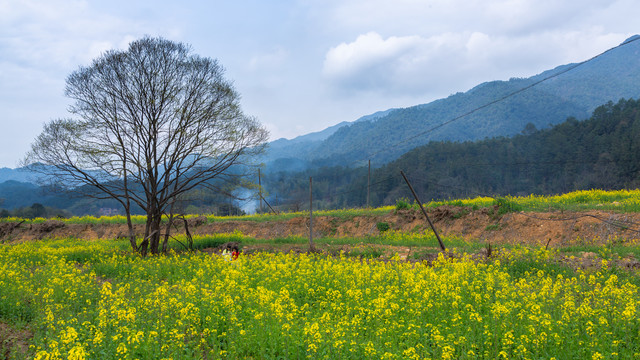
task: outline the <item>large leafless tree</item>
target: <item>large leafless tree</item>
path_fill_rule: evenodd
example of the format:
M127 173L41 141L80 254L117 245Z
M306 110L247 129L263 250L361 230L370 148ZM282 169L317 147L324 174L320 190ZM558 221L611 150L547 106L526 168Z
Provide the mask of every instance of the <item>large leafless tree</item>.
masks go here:
M240 174L250 168L252 156L263 150L268 134L257 120L244 114L239 104L239 96L229 81L224 78L222 68L216 60L193 55L189 46L160 38L146 37L131 43L126 51L112 50L105 53L87 67L81 67L67 78L65 94L74 101L69 111L75 117L50 121L33 144L23 164L41 164L34 167L50 174L48 178L65 188L93 188L95 197L112 198L120 202L126 213L131 246L144 254L160 252L162 214L169 212L178 198L194 188ZM148 214L144 239L136 239L131 221L132 204L136 204Z

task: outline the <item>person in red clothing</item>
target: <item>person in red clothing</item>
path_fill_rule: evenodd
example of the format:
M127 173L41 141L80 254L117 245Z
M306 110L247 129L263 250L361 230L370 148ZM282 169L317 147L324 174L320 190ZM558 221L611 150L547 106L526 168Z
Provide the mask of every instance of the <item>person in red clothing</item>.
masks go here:
M232 253L231 258L232 260L236 260L238 258L239 254L239 249L237 245L233 245L232 249Z

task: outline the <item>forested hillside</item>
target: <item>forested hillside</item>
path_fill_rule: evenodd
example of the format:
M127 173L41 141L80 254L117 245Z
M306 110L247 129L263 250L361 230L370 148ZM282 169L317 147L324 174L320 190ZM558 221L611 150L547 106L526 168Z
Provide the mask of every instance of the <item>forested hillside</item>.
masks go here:
M117 215L123 212L122 205L113 199L102 199L84 196L89 191L81 187L74 192L63 192L49 187L15 181L0 182L0 217L16 216L25 218L42 217L54 217L58 216L67 217L73 215ZM176 206L177 212L194 214L203 213L221 215L238 215L244 213L224 191L220 192L206 187L198 187L185 194ZM136 206L132 206L132 214L143 214L142 210Z
M374 123L359 123L340 128L336 133L323 142L317 150L318 154L333 154L323 160L317 159L318 163L329 164L370 158L377 163L387 162L396 158L413 148L436 140L459 141L476 140L498 136L508 136L520 133L529 122L540 128L544 128L560 122L570 116L587 117L587 109L554 95L533 88L509 98L504 101L478 111L458 121L454 124L429 131L440 124L469 112L490 102L503 97L529 84L532 80L513 79L506 82L492 82L481 85L466 93L458 93L443 100L424 105L396 110ZM422 132L427 132L422 136L414 136Z
M375 113L361 117L352 123L346 122L342 122L318 132L311 133L299 136L293 139L280 139L270 142L268 149L261 157L261 161L266 164L267 169L281 171L300 171L309 167L311 164L312 159L316 158L318 148L322 146L323 142L341 128L347 126L364 122L372 122L384 117L397 109L389 109L384 111L379 111Z
M617 103L610 102L596 109L589 120L583 121L572 118L549 129L535 130L534 125L526 126L528 133L508 138L502 137L474 142L434 142L410 151L395 161L373 171L371 179L371 205L393 204L398 198L411 196L400 174L400 170L406 171L423 200L465 197L483 195L499 196L504 195L552 194L592 188L609 189L636 188L640 183L640 100L621 100ZM270 176L262 182L270 194L280 194L279 204L305 207L305 193L308 201L308 177L313 176L314 196L319 201L317 206L332 207L366 206L367 186L367 168L329 167L297 174L278 174Z
M512 136L521 133L529 123L540 129L561 123L571 116L581 119L589 116L596 107L609 101L617 101L622 98L636 98L640 96L640 40L635 36L624 42L622 46L613 49L596 58L584 63L563 65L529 78L513 78L507 81L494 81L481 84L466 92L461 92L430 103L385 112L374 121L359 121L331 129L327 138L303 142L290 140L274 142L265 171L278 171L286 168L288 163L297 169L306 164L314 166L326 166L362 164L370 159L379 164L393 160L413 148L435 141L470 141L501 136ZM437 126L456 118L454 123L441 127ZM278 158L287 159L276 163L269 163ZM495 102L515 93L502 101Z
M319 132L305 135L292 140L281 139L271 143L271 150L261 159L266 163L262 185L269 201L286 209L308 208L309 177L313 176L316 206L327 208L367 205L367 169L362 167L370 159L375 169L372 178L370 205L390 204L400 197L409 195L399 175L400 168L408 172L425 199L470 196L481 194L548 194L595 187L608 189L637 186L638 150L637 100L628 100L595 108L599 105L622 98L637 99L640 95L640 42L636 35L622 45L586 63L564 65L529 78L483 83L464 93L458 93L433 102L402 109L390 109L365 116L352 123L342 123ZM0 209L15 209L39 204L67 210L76 215L95 214L104 209L111 211L120 207L117 203L56 194L29 184L1 180L31 181L25 177L34 175L9 169L0 169ZM239 209L229 197L208 191L185 199L185 212L237 213ZM577 121L591 115L587 122Z

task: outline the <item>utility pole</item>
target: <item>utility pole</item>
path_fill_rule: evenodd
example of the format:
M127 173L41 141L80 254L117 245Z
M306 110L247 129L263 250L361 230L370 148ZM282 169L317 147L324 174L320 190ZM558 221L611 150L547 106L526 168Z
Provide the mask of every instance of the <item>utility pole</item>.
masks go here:
M313 236L313 216L312 205L313 201L312 188L312 177L309 178L310 188L310 211L309 240L309 249L310 251L314 251Z
M262 194L261 179L261 175L260 168L258 168L258 173L259 191L259 212L262 213Z
M445 251L446 249L440 237L428 215L422 204L422 203L418 197L411 184L405 175L403 171L401 171L401 174L409 187L416 201L420 207L422 211L434 233L439 243L440 247L442 251Z
M368 165L368 177L367 196L367 208L370 208L370 187L371 169L371 161L369 158Z

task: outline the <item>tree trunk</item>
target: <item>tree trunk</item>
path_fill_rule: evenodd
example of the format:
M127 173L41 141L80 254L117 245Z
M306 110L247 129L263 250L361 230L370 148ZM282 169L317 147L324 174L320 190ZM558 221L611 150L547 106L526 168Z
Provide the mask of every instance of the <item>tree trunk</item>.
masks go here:
M130 207L126 207L125 209L129 236L130 246L131 244L133 251L138 251L136 238L135 235L133 227L131 218ZM129 203L128 199L127 198L127 203Z
M125 170L123 180L125 199L124 205L128 228L130 245L132 246L133 251L138 251L137 243L131 219L131 203L130 199L128 183L127 160L126 153L124 153L122 157L122 168ZM121 137L119 137L120 141L120 144L123 144Z
M150 232L149 237L149 241L151 254L159 254L159 247L161 235L160 229L162 216L161 212L155 211L155 213L148 215L147 221L150 225L149 228Z
M166 253L171 230L171 228L173 224L174 215L173 210L174 212L175 198L170 204L169 208L168 221L166 228L166 231L164 235L164 240L162 246L162 253ZM175 192L175 187L174 190Z
M148 238L145 237L145 238L140 245L139 252L142 256L142 257L146 257L148 250L149 241Z
M171 226L173 225L173 213L170 213L168 218L168 222L166 228L164 239L162 246L162 253L166 253L171 230Z
M151 216L149 211L147 211L147 219L145 225L145 227L144 238L139 247L139 252L144 258L147 254L149 245L149 240L151 232Z

